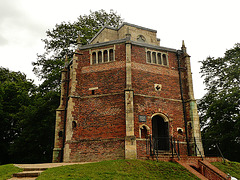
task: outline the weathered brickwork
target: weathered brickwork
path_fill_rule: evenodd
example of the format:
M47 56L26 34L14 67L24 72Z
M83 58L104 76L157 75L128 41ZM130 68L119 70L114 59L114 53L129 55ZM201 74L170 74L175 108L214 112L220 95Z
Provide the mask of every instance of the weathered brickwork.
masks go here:
M177 58L177 50L159 46L159 39L152 39L156 35L156 31L130 24L124 24L117 30L111 29L111 37L103 37L109 35L103 28L95 39L88 45L79 47L76 52L72 60L62 73L61 98L61 102L56 114L56 121L55 144L53 156L53 162L63 161L67 162L88 161L94 161L124 158L145 158L149 156L150 150L150 137L155 138L159 137L168 139L162 143L167 143L163 150L161 146L157 147L166 153L170 153L171 146L169 141L172 139L179 142L179 150L181 154L188 155L188 150L186 139L186 129L191 140L193 137L191 123L195 121L196 109L192 108L195 102L193 98L192 85L189 71L189 57L186 53ZM152 56L153 60L151 62L147 61L147 52L157 52L158 56ZM159 58L162 53L167 63L155 63L154 58ZM179 76L179 69L181 69L182 92L183 96L181 97L181 92ZM184 119L184 115L182 98L184 99L186 107L186 119ZM127 33L126 38L111 40L114 38L123 36L123 32ZM180 62L181 68L178 67L178 59ZM109 60L110 50L111 48L111 60ZM96 57L99 60L93 62ZM94 43L97 39L99 43Z
M184 129L183 117L182 106L181 102L176 101L168 100L153 98L149 98L138 96L137 95L134 99L135 105L134 107L135 111L135 133L136 137L139 137L138 129L141 124L145 124L150 127L150 134L152 134L152 122L151 118L153 114L160 113L162 113L166 115L169 119L169 132L171 136L178 136L176 128L179 127ZM139 115L144 115L147 117L146 122L139 122ZM178 135L181 136L183 135Z
M104 160L108 160L123 159L124 157L124 139L114 139L108 138L110 139L98 140L82 140L71 142L70 145L71 152L70 157L70 161L68 162L78 162L85 161L89 162L98 160L99 161Z
M142 159L144 159L150 155L149 146L149 141L146 139L142 139L140 140L141 139L137 140L137 158Z
M92 139L99 138L101 139L116 138L120 137L123 138L125 137L124 114L124 100L123 95L113 95L98 97L94 97L84 98L80 100L79 104L77 104L73 113L77 113L77 126L74 131L73 140Z

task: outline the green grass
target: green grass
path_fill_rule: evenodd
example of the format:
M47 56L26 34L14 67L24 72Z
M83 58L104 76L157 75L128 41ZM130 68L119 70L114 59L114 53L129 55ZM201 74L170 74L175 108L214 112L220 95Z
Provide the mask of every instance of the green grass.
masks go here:
M146 161L140 160L113 160L111 161L104 161L95 163L72 165L53 168L48 169L41 174L37 179L40 180L67 179L110 179L140 179L185 179L183 180L192 179L199 179L189 172L183 167L177 163L165 162Z
M222 171L226 173L227 174L229 174L234 177L238 179L240 179L240 163L236 162L213 162L210 164L212 164Z
M12 174L19 172L20 172L23 170L17 167L12 164L8 164L6 165L1 165L0 168L0 180L4 180L8 179L12 177Z

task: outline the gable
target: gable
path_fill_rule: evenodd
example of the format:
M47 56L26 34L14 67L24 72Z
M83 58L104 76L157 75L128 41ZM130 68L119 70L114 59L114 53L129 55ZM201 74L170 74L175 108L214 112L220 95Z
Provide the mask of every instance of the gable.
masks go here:
M117 29L110 27L106 26L101 29L92 39L90 42L90 44L102 43L105 42L117 40L126 38L126 34L131 34L131 40L133 41L150 44L155 45L160 45L160 41L156 36L157 32L158 31L143 27L128 23L125 22Z

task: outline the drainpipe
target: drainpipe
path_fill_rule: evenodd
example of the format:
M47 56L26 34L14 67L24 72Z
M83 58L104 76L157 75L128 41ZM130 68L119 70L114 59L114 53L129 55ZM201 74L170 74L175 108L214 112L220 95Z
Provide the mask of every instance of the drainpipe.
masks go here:
M185 102L183 96L182 78L181 77L181 69L183 69L183 67L180 67L180 56L183 52L181 50L177 50L177 54L178 68L179 78L180 90L182 103L183 111L184 119L185 131L187 146L188 157L190 154L190 148L188 134L187 122L186 109Z

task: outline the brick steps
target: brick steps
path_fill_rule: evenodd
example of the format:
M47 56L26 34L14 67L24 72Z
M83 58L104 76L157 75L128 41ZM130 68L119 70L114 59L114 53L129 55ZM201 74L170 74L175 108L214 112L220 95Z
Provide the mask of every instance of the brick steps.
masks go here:
M188 156L184 157L179 160L175 161L176 162L183 166L187 169L193 174L197 176L199 178L205 180L209 179L214 180L228 180L231 178L221 171L210 163L211 162L217 161L221 161L221 158L217 158L213 157L211 158L207 158L203 160L199 157L186 157Z
M211 164L206 160L202 160L204 161L199 161L200 170L202 174L209 179L220 179L218 180L223 179L229 180L232 178Z
M178 163L184 167L193 174L197 176L199 178L205 180L209 179L214 180L228 180L231 178L221 171L210 163L211 162L222 161L222 158L218 157L204 157L204 159L200 158L202 157L193 156L181 155L179 160L175 153L173 158L171 153L159 153L157 157L157 159L156 156L149 156L151 155L146 156L146 159L153 160L165 161L169 161Z
M188 162L177 161L177 163L178 163L184 167L190 172L202 180L207 180L209 179L204 176L199 172L195 169L196 167L198 170L199 167L196 163L192 164L186 163ZM194 166L195 167L194 169L193 167L190 166Z

